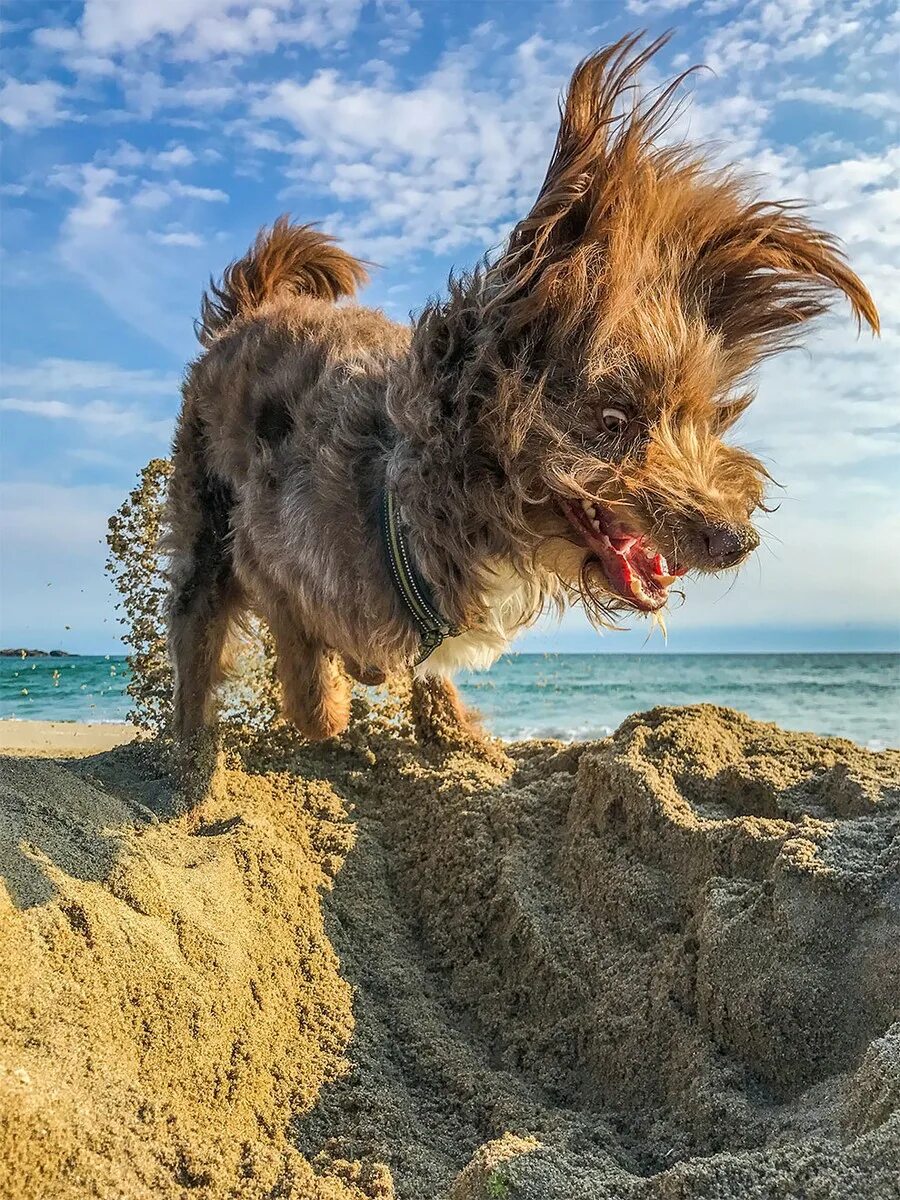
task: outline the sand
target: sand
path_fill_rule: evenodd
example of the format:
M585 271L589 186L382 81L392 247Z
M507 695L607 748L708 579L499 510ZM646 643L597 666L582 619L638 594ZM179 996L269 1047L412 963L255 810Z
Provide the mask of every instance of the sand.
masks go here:
M137 735L135 727L126 723L82 723L67 721L11 720L0 720L0 754L28 754L32 756L53 756L72 757L99 753L130 741Z
M764 1200L900 1197L900 753L872 754L844 741L787 733L726 710L703 706L638 714L605 741L578 746L531 742L486 756L469 747L424 751L405 736L361 728L341 746L288 750L268 760L225 758L199 808L181 813L154 746L138 742L79 759L2 758L0 765L0 1192L4 1197L331 1198L362 1200Z

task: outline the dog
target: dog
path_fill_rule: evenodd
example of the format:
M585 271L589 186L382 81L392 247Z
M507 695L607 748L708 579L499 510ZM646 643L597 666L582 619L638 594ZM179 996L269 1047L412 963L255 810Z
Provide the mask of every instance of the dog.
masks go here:
M274 636L285 715L311 740L332 737L348 725L351 677L370 684L414 665L430 709L463 717L448 679L457 668L485 668L544 610L578 601L598 626L635 612L661 620L671 588L688 572L719 572L741 564L760 542L752 520L765 501L768 472L754 456L724 439L754 397L748 377L763 358L794 344L801 328L843 293L858 321L878 332L877 308L833 237L813 226L793 204L762 202L738 171L711 167L701 151L664 138L684 75L648 98L635 91L639 72L666 40L645 43L635 34L585 59L571 78L549 167L533 208L515 227L499 256L460 276L407 327L365 307L346 302L367 278L366 266L313 227L278 219L204 296L197 332L205 351L187 372L167 504L170 651L175 673L174 732L183 738L210 724L229 630L248 610L262 616Z

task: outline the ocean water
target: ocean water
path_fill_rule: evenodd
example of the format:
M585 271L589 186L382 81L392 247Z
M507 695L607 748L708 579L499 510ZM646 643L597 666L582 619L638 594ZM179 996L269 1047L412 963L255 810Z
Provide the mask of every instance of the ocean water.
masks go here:
M607 735L629 714L662 704L677 705L705 702L737 708L760 720L773 721L786 728L843 736L870 747L900 746L900 654L648 654L508 655L487 672L468 673L458 680L466 702L480 712L489 730L507 739L546 737L586 739ZM112 721L125 720L129 705L124 690L128 675L125 659L116 655L64 658L0 659L0 718Z

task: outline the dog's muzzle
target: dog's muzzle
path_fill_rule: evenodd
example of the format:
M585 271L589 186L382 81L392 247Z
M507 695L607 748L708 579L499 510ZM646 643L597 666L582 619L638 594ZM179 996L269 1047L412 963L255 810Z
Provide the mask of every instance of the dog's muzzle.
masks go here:
M710 567L717 569L725 569L736 565L758 548L760 541L757 531L750 525L712 524L700 530L700 540L704 546Z

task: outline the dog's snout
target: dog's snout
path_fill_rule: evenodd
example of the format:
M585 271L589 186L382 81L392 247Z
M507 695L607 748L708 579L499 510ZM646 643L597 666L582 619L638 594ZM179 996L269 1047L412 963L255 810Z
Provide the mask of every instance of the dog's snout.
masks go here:
M703 535L709 560L717 568L725 568L735 565L759 546L759 536L751 525L741 525L717 524L706 527L703 531Z

